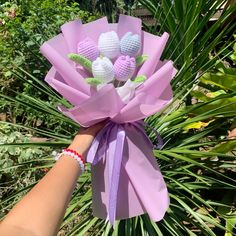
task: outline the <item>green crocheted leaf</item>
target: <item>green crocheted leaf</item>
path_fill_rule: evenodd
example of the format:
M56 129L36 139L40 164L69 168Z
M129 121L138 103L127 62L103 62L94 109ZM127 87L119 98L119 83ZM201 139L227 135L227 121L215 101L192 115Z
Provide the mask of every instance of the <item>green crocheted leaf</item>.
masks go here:
M95 78L94 78L90 77L92 78L87 78L85 79L88 84L92 86L96 86L102 83L102 80Z
M90 72L92 72L92 62L90 60L83 56L78 54L70 53L69 55L68 53L68 58L70 59L78 64L79 64L89 71Z
M136 65L137 67L141 65L148 59L148 55L139 55L141 56L137 56L136 59Z
M143 82L148 78L144 75L139 75L141 76L136 76L138 77L134 78L134 80L131 80L136 83L142 83Z

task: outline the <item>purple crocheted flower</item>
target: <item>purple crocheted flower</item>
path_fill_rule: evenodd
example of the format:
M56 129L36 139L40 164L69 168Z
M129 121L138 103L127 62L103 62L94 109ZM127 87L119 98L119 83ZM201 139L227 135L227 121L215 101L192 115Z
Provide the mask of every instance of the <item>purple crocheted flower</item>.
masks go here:
M136 67L136 65L135 58L131 57L127 55L128 56L122 56L118 57L114 64L114 66L115 78L120 81L125 81L131 78L132 78L133 75L135 71Z
M95 42L91 39L87 37L82 41L78 43L77 49L77 53L83 56L92 61L96 60L97 57L99 57L99 53L100 54L97 46Z

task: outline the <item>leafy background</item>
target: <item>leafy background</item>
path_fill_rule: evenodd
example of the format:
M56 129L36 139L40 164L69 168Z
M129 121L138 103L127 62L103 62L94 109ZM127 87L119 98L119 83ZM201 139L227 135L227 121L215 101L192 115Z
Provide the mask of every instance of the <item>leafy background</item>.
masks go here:
M150 117L146 121L160 133L164 141L163 149L153 150L170 191L171 204L164 219L157 223L150 221L148 214L117 222L115 232L109 224L91 215L91 181L89 172L83 174L80 178L65 216L59 235L123 235L127 236L152 235L164 236L173 235L177 236L194 235L235 235L236 211L235 212L236 163L234 150L236 145L235 137L236 89L236 72L235 15L236 5L234 1L211 0L165 0L113 1L92 0L88 1L50 0L29 0L21 1L14 0L0 4L0 48L1 52L0 75L1 90L0 111L0 144L1 157L0 164L0 186L1 208L0 215L2 219L11 208L49 169L54 163L53 152L69 144L79 126L58 112L56 105L68 103L44 83L43 79L50 65L39 53L39 47L43 42L59 33L59 28L64 22L80 17L85 23L106 14L111 22L115 22L119 13L135 15L137 9L147 9L156 23L153 25L143 24L143 29L154 34L160 35L165 31L170 32L170 39L162 58L172 59L179 72L172 83L174 94L173 102L165 110ZM150 139L155 143L155 134L147 130ZM215 13L219 13L218 19L213 21Z

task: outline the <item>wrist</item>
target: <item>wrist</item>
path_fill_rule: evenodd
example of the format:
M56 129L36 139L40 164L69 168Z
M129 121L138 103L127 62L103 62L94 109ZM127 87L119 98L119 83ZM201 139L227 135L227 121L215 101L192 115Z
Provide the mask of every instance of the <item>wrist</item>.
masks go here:
M88 149L90 145L89 146L90 142L89 137L88 137L84 135L77 134L74 138L72 142L69 146L68 148L76 151L77 152L81 155L85 157Z
M82 147L79 145L74 144L72 143L69 147L68 145L68 149L74 150L75 151L79 154L83 156L85 156L86 150Z

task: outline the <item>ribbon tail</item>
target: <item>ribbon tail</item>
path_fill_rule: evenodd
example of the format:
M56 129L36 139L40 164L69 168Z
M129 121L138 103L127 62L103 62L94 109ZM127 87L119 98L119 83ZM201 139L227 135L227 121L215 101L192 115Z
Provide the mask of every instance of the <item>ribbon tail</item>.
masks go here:
M153 146L158 149L162 149L162 148L164 144L162 139L160 135L156 129L149 125L145 123L145 126L151 129L154 133L156 137L157 143L157 145Z
M142 127L147 127L151 129L154 133L156 137L157 145L154 145L153 147L158 149L162 149L164 144L163 139L162 140L161 136L157 130L143 121L141 119L140 121L134 122L133 125L139 129L144 135L149 140L148 136L147 136Z
M115 148L115 152L113 157L108 158L114 160L113 165L112 171L111 178L109 182L110 183L109 204L108 216L110 222L113 226L114 227L116 216L117 199L119 183L120 176L120 172L122 160L123 151L124 147L125 136L125 131L122 126L123 125L119 125L117 133L116 143Z
M110 122L109 124L105 126L102 130L100 130L94 139L92 143L90 148L89 149L87 156L87 162L89 163L93 163L91 164L96 165L98 161L102 158L105 153L105 150L107 145L106 140L101 147L101 142L104 137L104 136L108 130L112 127L112 124Z

